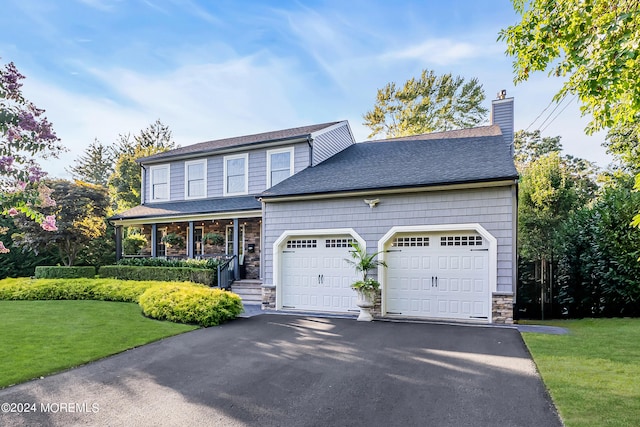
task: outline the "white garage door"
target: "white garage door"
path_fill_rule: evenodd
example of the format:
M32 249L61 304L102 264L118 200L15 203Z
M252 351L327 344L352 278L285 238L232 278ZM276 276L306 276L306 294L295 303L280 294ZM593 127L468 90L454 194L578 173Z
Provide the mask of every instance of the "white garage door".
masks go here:
M387 255L386 308L387 314L417 317L489 320L489 300L488 244L480 235L473 232L418 234L398 235L392 242Z
M354 268L344 260L350 257L350 242L354 241L351 236L310 236L301 238L292 238L286 241L281 251L282 271L281 293L283 309L293 309L328 312L338 312L357 311L355 304L356 293L349 287L357 278Z

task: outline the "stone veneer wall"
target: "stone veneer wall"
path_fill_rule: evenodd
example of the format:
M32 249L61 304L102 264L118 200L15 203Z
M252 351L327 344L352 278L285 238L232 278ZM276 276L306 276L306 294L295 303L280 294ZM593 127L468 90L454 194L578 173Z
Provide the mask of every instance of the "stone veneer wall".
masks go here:
M494 293L492 297L492 322L498 324L513 324L513 293Z
M276 289L275 285L262 285L262 310L275 310L276 306Z

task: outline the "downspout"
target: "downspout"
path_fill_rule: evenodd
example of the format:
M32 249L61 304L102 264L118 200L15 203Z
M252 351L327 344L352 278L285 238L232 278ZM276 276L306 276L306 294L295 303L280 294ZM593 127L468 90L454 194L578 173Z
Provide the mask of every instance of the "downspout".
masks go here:
M146 174L146 170L145 166L141 163L140 162L141 172L141 178L140 199L140 203L141 205L145 204L145 199L146 201L145 194Z
M309 134L306 139L309 147L309 163L308 163L310 167L313 167L313 144L312 142L313 140ZM295 169L294 172L295 174Z

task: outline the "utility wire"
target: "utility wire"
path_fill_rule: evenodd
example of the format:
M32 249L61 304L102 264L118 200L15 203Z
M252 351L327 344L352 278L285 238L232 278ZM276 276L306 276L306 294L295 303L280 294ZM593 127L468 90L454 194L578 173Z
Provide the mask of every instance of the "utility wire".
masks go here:
M537 128L540 130L547 122L552 116L555 112L567 98L567 97L566 93L562 98L556 105L554 109L549 113L543 122L539 124Z
M544 128L540 130L541 133L553 123L564 111L575 99L577 95L574 95L564 107L559 112Z
M525 132L529 130L538 119L543 115L545 111L547 111L552 104L553 104L553 100L551 100L547 106L542 111L530 124L525 130Z

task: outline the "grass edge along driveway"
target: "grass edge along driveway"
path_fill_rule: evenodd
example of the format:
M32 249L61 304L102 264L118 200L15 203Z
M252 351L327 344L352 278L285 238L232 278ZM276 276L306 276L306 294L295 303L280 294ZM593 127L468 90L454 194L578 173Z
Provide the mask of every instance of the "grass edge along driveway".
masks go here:
M167 337L196 329L197 326L155 320L144 317L138 304L132 303L80 300L53 300L51 301L0 301L0 373L0 388L68 369Z
M597 426L637 426L640 418L640 344L640 319L621 319L590 319L538 322L532 323L563 327L569 330L569 335L550 335L535 333L521 333L531 353L546 386L564 422L567 427Z

